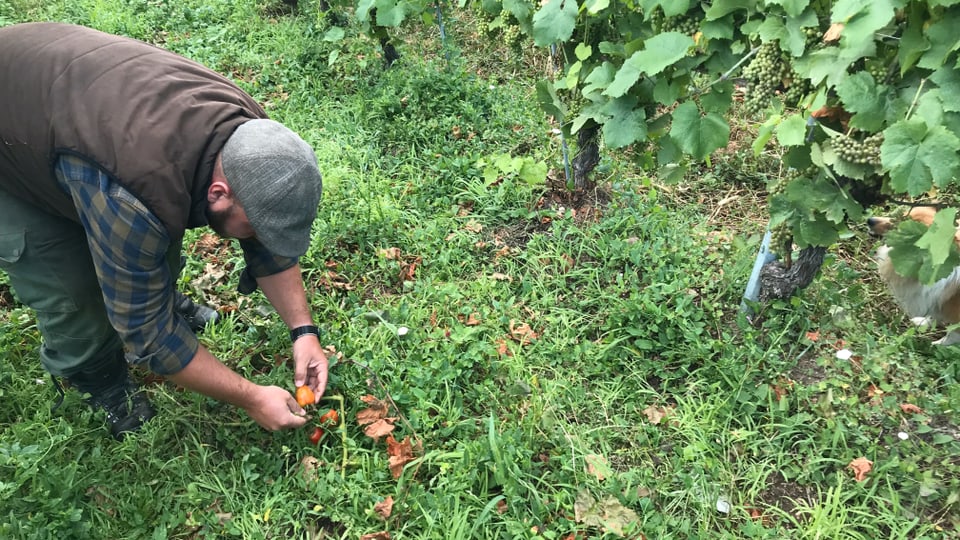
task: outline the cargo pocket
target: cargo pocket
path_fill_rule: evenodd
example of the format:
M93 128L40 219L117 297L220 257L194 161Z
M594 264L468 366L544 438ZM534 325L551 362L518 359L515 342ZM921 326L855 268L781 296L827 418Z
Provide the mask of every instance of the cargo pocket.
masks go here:
M0 234L0 268L7 269L19 261L24 251L25 243L25 231Z

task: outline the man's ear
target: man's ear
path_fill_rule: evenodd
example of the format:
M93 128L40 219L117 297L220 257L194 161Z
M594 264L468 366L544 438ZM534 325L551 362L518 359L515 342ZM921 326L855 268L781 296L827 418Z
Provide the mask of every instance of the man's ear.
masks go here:
M232 192L229 186L225 181L214 179L208 188L207 194L208 202L213 203L223 199L230 199L232 196Z

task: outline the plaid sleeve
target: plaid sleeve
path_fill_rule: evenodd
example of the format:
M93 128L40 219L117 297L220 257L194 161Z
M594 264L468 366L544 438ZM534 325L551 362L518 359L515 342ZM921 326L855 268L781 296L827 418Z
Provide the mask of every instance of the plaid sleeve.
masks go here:
M129 351L152 371L159 374L176 373L189 363L199 347L199 341L187 324L174 310L174 284L166 259L170 238L162 223L134 196L114 181L98 167L79 157L63 156L57 160L56 171L61 185L72 197L85 231L104 299L109 319Z

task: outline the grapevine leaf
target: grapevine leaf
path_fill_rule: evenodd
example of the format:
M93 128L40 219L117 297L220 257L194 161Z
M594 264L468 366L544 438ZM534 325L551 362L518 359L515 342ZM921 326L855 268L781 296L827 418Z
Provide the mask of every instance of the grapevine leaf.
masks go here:
M850 120L850 126L867 131L873 132L879 130L883 125L886 109L886 101L884 97L886 86L876 84L872 76L867 72L861 71L842 80L836 87L837 93L843 103L845 110L857 114Z
M938 85L941 91L941 98L943 101L943 110L947 112L960 112L960 72L946 67L942 67L930 76L930 79Z
M789 17L785 20L780 17L771 17L764 19L757 30L763 42L779 41L781 48L795 57L801 56L805 50L806 40L803 28L817 25L817 19L815 13L811 11L801 17Z
M833 224L834 229L838 225L842 225L848 219L855 221L859 220L863 211L862 206L832 180L821 175L816 178L810 178L802 176L789 183L786 192L799 208L804 208L803 213L808 220L817 220L824 219ZM816 245L828 245L817 241Z
M355 15L356 19L361 22L367 22L369 19L369 15L370 11L374 6L375 0L359 0L356 10Z
M575 134L588 122L592 120L598 124L602 124L607 118L603 112L603 103L591 103L583 107L580 114L573 120L571 128L571 133Z
M668 106L673 104L681 97L681 84L677 81L665 77L658 79L655 85L653 97L656 102Z
M701 96L700 101L703 110L710 112L724 113L729 109L733 102L734 85L732 81L728 80L723 82L715 84L709 89L711 90Z
M944 66L949 55L960 47L960 40L956 39L956 30L960 24L960 14L955 11L951 11L940 20L925 29L925 35L930 40L931 46L918 61L918 67L926 69L937 70Z
M557 95L554 85L550 81L542 80L536 84L536 94L541 108L547 115L555 118L558 122L563 123L566 116L566 109L564 105Z
M375 0L376 14L376 25L383 27L398 27L403 21L405 17L405 3L394 0Z
M533 4L523 0L503 0L503 9L510 13L519 21L521 29L528 34L532 32L531 19L533 12Z
M856 59L848 56L838 47L826 47L794 60L794 69L802 76L808 78L813 86L817 86L825 82L828 88L835 86L847 76L847 69Z
M777 139L782 146L797 146L805 144L806 122L802 116L798 114L794 114L789 117L778 125L775 130Z
M586 0L585 5L589 14L594 15L602 11L607 8L610 4L610 0Z
M914 244L919 248L928 250L930 254L932 263L937 266L941 265L946 261L950 254L956 232L955 224L957 209L949 208L937 212L928 230Z
M661 7L665 17L670 17L685 14L689 9L692 0L642 0L640 3L643 13L653 13L657 7Z
M670 131L670 135L684 152L701 161L714 151L726 145L729 139L730 129L723 117L711 112L702 117L696 104L688 101L678 106L673 113L673 123Z
M616 72L615 66L609 62L604 63L592 69L586 77L584 81L584 86L581 92L584 96L588 96L593 93L605 90L613 80Z
M929 41L923 32L923 27L926 17L920 12L906 18L906 26L900 40L900 44L897 51L897 58L900 65L901 76L911 69L919 59L931 46ZM918 5L914 11L918 11L921 9Z
M912 119L899 121L884 131L884 141L881 147L881 158L883 166L890 171L891 185L895 190L907 193L912 196L917 196L929 190L933 183L942 188L960 172L960 159L956 150L960 147L960 138L942 126L936 126L930 130L922 120Z
M752 148L755 156L759 156L764 149L767 143L773 135L774 130L779 123L781 118L781 115L771 115L760 127L752 145Z
M625 94L639 79L641 72L652 76L686 56L688 49L694 45L693 39L679 32L665 32L657 35L647 40L645 48L632 54L624 63L618 71L614 80L604 93L609 96L616 98Z
M643 108L636 108L637 99L631 96L625 96L609 102L603 111L610 117L603 125L603 138L605 143L613 148L622 148L646 137L645 113Z
M801 248L809 246L828 246L839 240L839 233L835 225L823 218L822 214L816 213L813 217L799 221L799 234L795 235L795 241Z
M797 17L802 14L811 1L809 0L768 0L767 4L775 4L783 6L785 12L791 17Z
M926 125L931 126L940 125L943 121L944 108L941 98L941 91L938 89L933 89L922 94L916 101L913 117L922 119Z
M558 42L565 42L570 38L574 30L578 9L577 0L549 0L533 16L533 35L535 43L539 46L546 46Z
M938 265L934 263L931 249L919 246L920 241L928 232L928 227L923 224L913 220L906 220L897 228L887 233L884 239L886 244L891 247L890 256L895 272L902 276L915 277L924 283L931 284L950 274L955 267L960 266L960 256L957 252L953 238L939 238L937 242L946 242L946 246L937 247L938 254L942 254L944 250L949 250L948 254L943 263ZM923 242L932 245L933 240Z
M575 54L578 60L583 61L587 60L592 54L592 46L588 44L584 43L578 43L575 49Z
M960 0L928 0L928 3L931 7L936 6L941 6L948 7L960 3Z
M706 12L706 20L715 20L735 11L742 9L752 13L757 3L757 0L715 0Z

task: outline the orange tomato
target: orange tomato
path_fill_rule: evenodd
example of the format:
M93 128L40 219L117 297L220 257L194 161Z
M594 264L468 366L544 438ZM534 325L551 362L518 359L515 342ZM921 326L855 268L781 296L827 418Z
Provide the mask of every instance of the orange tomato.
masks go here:
M315 401L315 396L313 392L309 387L304 385L297 388L295 395L297 403L302 407L305 407L309 405L313 405Z
M317 445L323 436L325 431L319 427L315 427L313 432L309 438L312 444Z
M334 409L330 409L319 418L321 424L327 424L336 425L339 421L339 417L338 412Z

